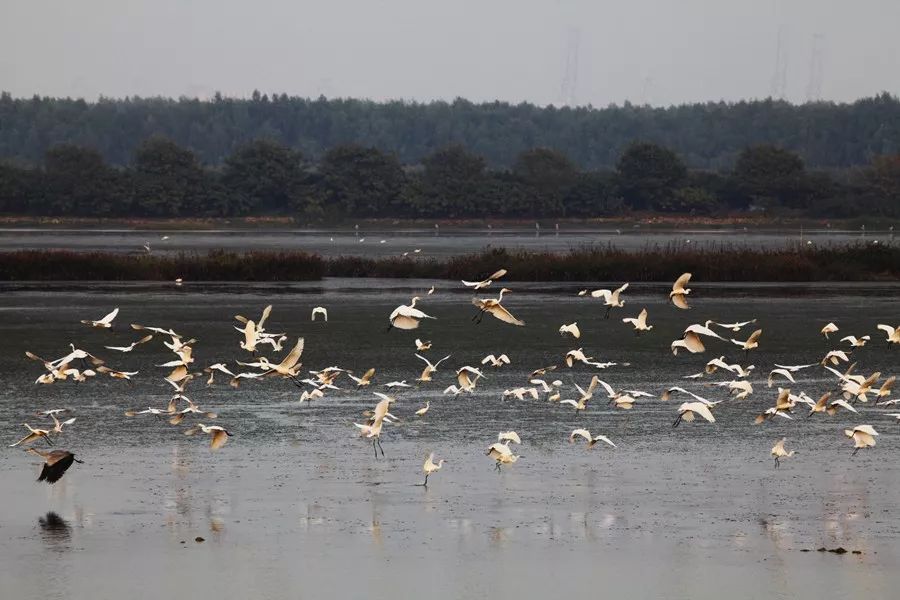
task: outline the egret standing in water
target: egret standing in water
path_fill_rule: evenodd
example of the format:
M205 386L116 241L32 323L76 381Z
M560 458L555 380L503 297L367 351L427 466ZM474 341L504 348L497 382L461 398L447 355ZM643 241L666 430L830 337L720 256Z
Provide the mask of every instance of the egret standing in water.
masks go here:
M771 454L774 458L774 462L775 468L778 468L780 463L780 458L784 458L791 457L795 454L796 450L786 451L784 447L787 438L783 437L772 447Z
M425 461L423 467L423 471L425 475L425 480L420 486L427 487L428 479L429 475L436 471L441 469L442 465L445 460L441 458L436 464L434 461L434 454L433 452L428 455Z

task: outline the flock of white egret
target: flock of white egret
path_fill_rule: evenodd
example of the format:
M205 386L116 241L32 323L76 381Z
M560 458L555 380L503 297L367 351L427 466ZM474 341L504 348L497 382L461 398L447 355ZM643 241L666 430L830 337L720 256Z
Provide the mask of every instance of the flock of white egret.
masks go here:
M267 305L256 320L236 314L237 344L249 357L230 365L219 361L200 368L194 357L195 340L166 327L131 324L130 328L143 336L125 346L103 346L112 353L129 353L159 338L174 358L157 366L168 370L163 379L174 391L166 406L127 409L125 417L151 416L164 419L187 435L206 434L213 451L223 447L233 434L226 427L204 423L217 418L217 413L200 407L185 394L191 382L200 378L210 387L223 375L234 389L261 378L281 378L300 388L299 403L322 399L339 390L342 376L355 390L378 385L390 391L431 384L440 366L452 355L435 359L424 356L434 345L432 341L410 340L410 353L426 364L414 384L403 381L376 382L376 366L358 374L337 365L302 373L303 338L298 338L279 359L268 359L262 352L280 353L289 339L285 333L270 333L265 327L273 309ZM754 418L758 425L775 418L792 419L801 405L808 409L807 417L835 415L839 410L860 415L871 398L877 405L890 406L900 401L890 397L895 375L882 379L882 373L859 374L851 352L872 341L871 334L842 336L843 348L830 349L818 362L794 365L775 364L766 378L767 387L796 384L795 373L819 367L827 372L834 385L815 399L802 391L794 393L790 387L778 387L772 405ZM597 371L618 365L614 362L599 362L577 347L560 356L560 363L533 369L520 386L502 391L502 398L541 400L584 412L597 397L616 409L629 410L656 398L666 402L677 394L686 400L673 410L674 426L699 419L714 423L716 408L724 399L710 400L679 385L652 391L616 388L594 374L584 388L576 383L571 390L553 376L556 369L577 367ZM13 444L44 459L39 480L54 484L77 459L72 452L55 448L54 439L77 426L75 417L60 420L70 409L56 408L39 411L36 416L53 423L36 427L24 423L28 433ZM29 351L25 355L44 368L34 383L47 385L59 382L83 383L100 375L129 381L140 373L114 369L100 356L71 344L69 353L49 361ZM737 346L746 358L760 347L764 330L756 329L748 335L739 335L743 329L756 323L756 319L729 323L709 322L689 324L670 346L671 352L703 353L712 340ZM723 355L709 361L702 372L683 375L686 380L700 380L718 371L727 374L726 379L707 384L720 389L730 401L741 401L755 392L750 379L756 366L729 363ZM471 320L479 324L486 314L514 327L527 326L504 305L504 295L513 291L503 286L496 297L483 297L484 291L507 274L502 268L482 280L461 282L476 294L471 303L478 309ZM353 424L361 437L371 442L376 459L385 453L380 440L386 426L401 421L390 411L397 399L388 393L376 391L377 404ZM444 395L472 394L485 377L484 368L501 369L511 364L508 354L487 354L480 364L457 366L454 383L442 390ZM387 330L415 330L432 318L421 303L435 293L435 286L389 313ZM516 431L501 432L484 453L495 461L496 469L515 463L519 457L512 448L522 442ZM628 282L615 289L582 290L578 294L605 307L607 319L614 308L623 309ZM875 445L878 432L871 424L861 423L843 431L853 444L853 453ZM668 300L678 310L689 310L691 273L685 273L673 283ZM645 307L636 315L619 319L648 344L653 344L648 312ZM585 441L588 449L600 442L615 449L613 439L579 426L561 439ZM119 308L97 320L82 320L83 325L101 330L112 330ZM900 344L900 326L877 324L889 347ZM780 438L770 450L776 466L795 452L785 448L786 438ZM444 465L430 451L422 467L426 480ZM583 335L576 321L559 326L559 335L577 340ZM316 306L309 317L327 327L328 309ZM826 341L841 328L831 321L819 330ZM413 412L412 419L423 417L431 407L430 401ZM31 446L41 442L51 449L46 451ZM883 414L900 419L900 413Z

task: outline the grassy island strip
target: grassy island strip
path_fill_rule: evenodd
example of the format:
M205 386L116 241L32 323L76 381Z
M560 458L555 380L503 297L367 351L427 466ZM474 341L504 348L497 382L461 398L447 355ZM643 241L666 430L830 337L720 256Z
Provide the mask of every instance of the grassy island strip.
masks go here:
M680 245L654 246L638 251L624 251L611 248L585 248L563 253L532 252L495 249L445 259L398 257L369 258L361 257L328 257L302 252L229 252L189 253L173 255L126 255L117 253L30 250L0 253L0 281L172 281L179 277L187 281L253 281L268 282L313 281L328 277L472 279L502 267L509 269L507 279L513 281L669 281L685 271L693 272L695 280L725 282L900 281L900 247L871 244L855 244L850 246L795 249L752 249L737 247L691 247Z

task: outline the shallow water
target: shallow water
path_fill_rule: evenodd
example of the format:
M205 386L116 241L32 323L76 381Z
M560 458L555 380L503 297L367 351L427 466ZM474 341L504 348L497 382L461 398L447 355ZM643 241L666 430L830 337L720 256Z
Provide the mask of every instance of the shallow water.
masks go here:
M704 228L653 229L634 227L629 229L595 228L562 225L559 231L546 227L540 231L516 228L434 230L430 228L414 229L360 229L358 233L344 230L198 230L194 231L73 229L38 229L12 228L0 229L0 251L27 249L65 249L82 251L97 250L126 253L143 253L146 242L154 253L201 252L217 249L237 251L258 250L303 250L328 256L353 255L376 256L397 256L408 252L410 256L445 257L476 251L489 246L536 251L562 252L591 246L612 247L634 251L653 245L684 244L718 245L723 244L754 247L781 248L809 242L821 246L866 242L895 243L893 233L885 230L867 232L830 229L796 230L732 227Z
M807 598L858 594L889 598L900 579L900 466L892 459L900 441L891 410L861 404L859 415L786 419L754 427L752 418L775 399L764 379L772 363L809 364L840 344L817 335L824 322L836 320L844 333L871 334L874 340L854 353L859 372L897 373L900 354L887 350L874 324L898 321L897 286L694 286L691 312L670 307L663 286L633 285L608 321L595 301L576 297L577 285L517 284L504 303L528 325L518 329L489 318L475 326L468 293L442 281L421 307L436 318L413 332L385 331L389 310L432 285L424 281L329 280L292 286L14 285L0 292L0 378L0 430L12 444L38 409L69 406L77 420L57 442L85 459L53 487L34 482L39 461L14 448L0 453L0 588L6 598L156 598L213 594L221 598L343 597L408 597L419 591L440 598L510 597L541 598L562 593L698 598ZM234 313L255 318L269 301L275 306L266 329L305 337L304 365L310 369L338 365L359 372L376 366L376 382L369 390L344 389L302 406L297 388L282 380L250 382L235 391L220 378L211 389L195 379L186 394L235 434L223 449L211 453L204 438L181 436L181 429L150 417L124 418L124 409L164 405L171 392L157 365L171 358L158 339L125 355L102 349L141 337L125 327L131 322L171 327L197 341L195 366L246 358L231 323ZM597 359L631 363L597 372L613 386L657 393L675 383L715 400L726 397L719 389L681 379L718 355L756 366L753 397L716 407L717 422L672 425L678 401L643 400L631 411L613 411L596 396L583 414L545 401L501 400L501 390L523 384L532 368L560 363L564 352L580 346ZM376 459L352 426L388 380L417 378L423 364L413 356L415 337L432 340L431 360L452 354L431 383L397 392L394 412L402 421L383 432L385 457ZM728 344L712 341L704 355L672 356L667 346L689 322L754 318L764 330L761 349L746 360ZM33 386L41 366L22 357L26 349L50 358L65 354L68 341L102 356L115 368L141 371L133 383L104 379ZM507 352L513 365L489 371L474 395L440 396L458 366L475 363L490 352ZM497 474L484 451L500 431L511 429L522 435L521 460ZM880 431L878 445L855 456L842 428L868 422ZM816 397L832 384L819 367L799 372L792 389ZM567 434L579 425L610 436L618 448L567 444ZM595 369L562 367L556 373L574 398L573 381L585 387ZM122 308L113 331L88 330L78 319L98 318L114 306ZM799 452L775 471L768 450L781 435ZM637 338L619 319L648 309L653 330ZM448 461L422 489L421 463L429 450ZM577 342L556 333L560 323L578 321L584 335ZM329 308L329 323L309 323L309 311L316 304ZM842 547L861 554L818 553L819 547ZM424 419L412 415L427 399L433 404Z

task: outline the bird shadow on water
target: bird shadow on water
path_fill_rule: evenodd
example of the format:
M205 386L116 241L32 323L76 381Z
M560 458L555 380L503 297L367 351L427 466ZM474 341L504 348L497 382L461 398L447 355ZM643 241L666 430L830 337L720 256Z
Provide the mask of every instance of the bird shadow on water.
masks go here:
M49 511L45 515L38 517L38 524L40 528L41 537L47 544L50 548L61 551L68 550L71 539L71 532L72 528L66 520L53 511Z

